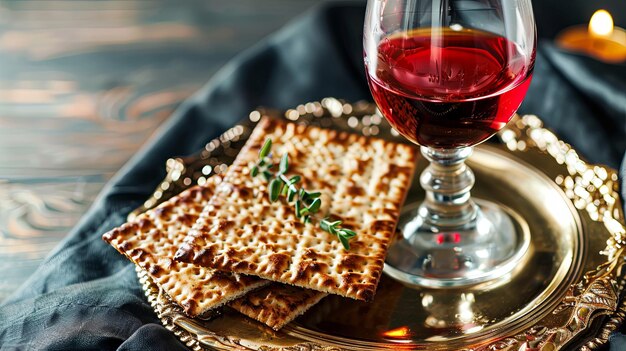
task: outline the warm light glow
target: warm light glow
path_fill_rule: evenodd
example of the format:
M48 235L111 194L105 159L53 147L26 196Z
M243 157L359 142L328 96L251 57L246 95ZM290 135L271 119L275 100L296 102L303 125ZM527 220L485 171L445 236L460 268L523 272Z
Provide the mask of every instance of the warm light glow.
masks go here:
M590 20L589 26L589 30L590 34L594 35L605 36L609 36L613 33L614 25L613 19L609 12L605 10L597 10L593 15Z
M605 10L599 10L594 13L589 22L588 26L579 26L571 27L566 29L558 35L556 40L560 47L570 50L585 53L602 61L614 63L626 62L626 30L622 28L615 26L610 13Z
M474 294L470 293L461 295L461 300L458 306L459 312L458 317L461 322L465 323L469 323L473 322L475 316L472 307L475 302Z
M463 26L457 23L453 24L451 24L450 27L453 31L462 31L464 29Z
M404 338L410 336L411 333L409 328L405 326L394 329L392 329L382 333L383 336L393 338Z

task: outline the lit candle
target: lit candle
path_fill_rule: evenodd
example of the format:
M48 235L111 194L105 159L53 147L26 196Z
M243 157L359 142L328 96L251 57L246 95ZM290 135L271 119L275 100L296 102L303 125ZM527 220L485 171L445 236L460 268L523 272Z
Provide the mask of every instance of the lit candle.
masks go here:
M588 27L580 26L571 27L566 29L558 35L556 41L560 47L570 50L585 53L598 59L606 62L615 63L626 61L626 31L619 27L615 27L610 13L605 10L598 10L593 15L589 23Z

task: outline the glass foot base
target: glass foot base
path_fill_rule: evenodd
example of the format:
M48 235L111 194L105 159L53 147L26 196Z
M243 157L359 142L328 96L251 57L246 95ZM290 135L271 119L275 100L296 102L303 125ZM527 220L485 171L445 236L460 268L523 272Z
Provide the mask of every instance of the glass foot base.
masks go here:
M401 216L398 227L403 233L390 246L385 264L385 273L395 279L408 284L431 288L463 287L487 282L494 283L508 279L513 271L522 264L530 245L530 235L527 223L511 209L482 200L476 200L479 210L474 221L459 227L435 227L426 220L425 207L418 204L408 207Z

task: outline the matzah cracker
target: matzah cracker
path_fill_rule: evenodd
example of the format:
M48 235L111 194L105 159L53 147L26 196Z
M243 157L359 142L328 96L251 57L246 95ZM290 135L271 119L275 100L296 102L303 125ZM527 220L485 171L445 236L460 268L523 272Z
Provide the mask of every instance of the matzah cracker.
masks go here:
M229 306L241 313L249 317L269 326L275 330L278 330L305 312L311 307L319 302L327 294L314 290L304 289L282 284L275 283L263 288L251 292L240 298L229 303Z
M221 272L207 268L179 262L173 260L174 253L212 194L220 178L214 176L209 178L204 186L195 186L155 208L140 215L132 222L127 223L103 235L103 239L147 272L156 284L163 290L192 317L197 316L239 297L252 290L270 283L255 277Z
M221 270L249 274L279 282L367 301L373 298L382 270L389 242L394 232L401 207L410 184L417 157L417 149L410 146L348 133L300 125L264 118L258 125L231 167L176 255L176 259ZM310 191L321 191L322 207L318 214L343 220L342 227L356 231L358 236L350 240L350 251L345 251L337 237L320 229L318 225L304 224L294 214L294 207L282 198L271 204L267 194L267 181L260 176L251 178L249 166L258 159L258 152L267 137L273 140L272 150L275 161L285 152L289 153L290 167L288 176L301 174L302 180L298 185Z

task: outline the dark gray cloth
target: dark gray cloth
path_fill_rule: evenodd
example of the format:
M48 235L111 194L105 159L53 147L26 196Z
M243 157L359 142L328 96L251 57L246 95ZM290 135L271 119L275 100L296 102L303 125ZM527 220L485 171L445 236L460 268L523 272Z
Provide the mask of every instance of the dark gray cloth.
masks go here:
M360 2L322 6L294 21L287 27L238 57L212 78L205 88L181 106L142 150L111 181L86 215L69 235L50 255L26 284L0 306L0 350L185 350L184 346L162 326L143 295L131 264L100 238L101 234L123 223L128 212L140 205L152 192L164 176L164 163L168 157L192 154L259 105L285 109L300 103L332 96L352 101L371 99L364 76L361 43L364 6ZM587 159L617 167L625 150L626 130L626 70L624 66L606 65L584 57L559 51L548 42L542 42L538 54L535 77L521 112L537 114L564 139L574 145Z

